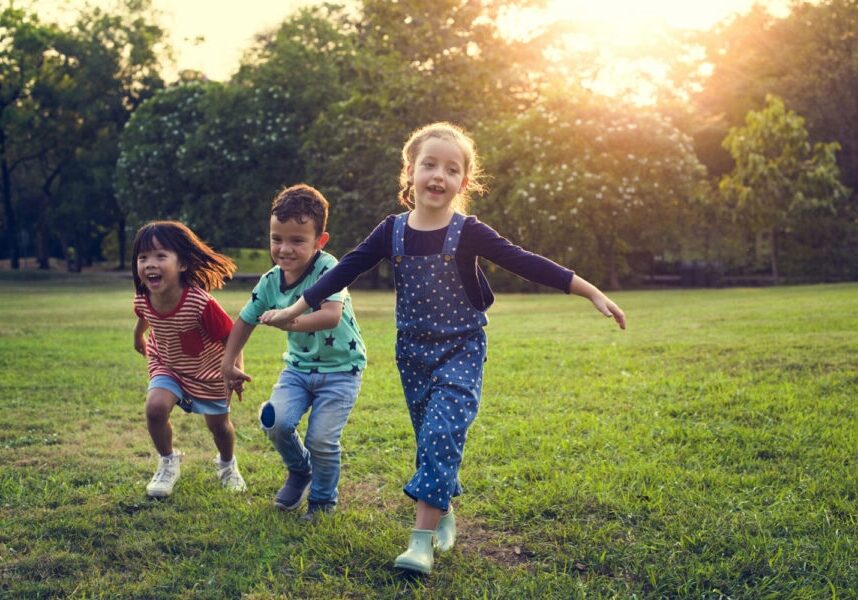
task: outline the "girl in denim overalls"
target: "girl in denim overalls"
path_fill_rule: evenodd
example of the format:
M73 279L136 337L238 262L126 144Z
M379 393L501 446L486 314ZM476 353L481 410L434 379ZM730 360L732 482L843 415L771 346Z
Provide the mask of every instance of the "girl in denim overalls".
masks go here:
M482 191L474 143L460 128L447 123L435 123L414 131L403 149L402 201L411 210L385 219L363 243L345 257L289 308L264 314L259 322L271 324L288 323L386 257L393 266L396 291L396 359L417 443L416 472L403 489L417 504L417 517L408 548L393 563L398 568L429 574L433 564L433 547L446 551L454 545L456 530L450 500L462 492L458 476L468 429L477 414L481 394L483 364L486 358L485 313L494 298L476 259L480 255L524 278L590 299L596 308L625 328L625 316L618 306L591 284L549 260L520 249L474 218L457 212L470 191Z

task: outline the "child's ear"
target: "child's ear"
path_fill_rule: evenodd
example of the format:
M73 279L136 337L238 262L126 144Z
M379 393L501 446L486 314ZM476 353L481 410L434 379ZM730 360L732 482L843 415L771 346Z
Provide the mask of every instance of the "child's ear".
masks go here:
M467 176L466 175L463 179L459 189L459 192L466 190L469 182L469 180Z
M330 236L328 232L324 232L317 238L316 245L316 250L322 250L329 240Z

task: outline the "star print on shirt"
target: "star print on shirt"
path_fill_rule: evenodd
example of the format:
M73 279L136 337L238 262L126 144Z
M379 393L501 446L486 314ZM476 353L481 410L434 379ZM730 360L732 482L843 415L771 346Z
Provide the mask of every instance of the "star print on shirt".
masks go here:
M352 350L356 350L356 342L353 338L349 343L349 349Z
M305 353L309 353L309 348L305 346L303 347L302 348L302 352Z
M256 292L252 292L252 302L254 303L258 300L258 296Z
M326 266L322 268L319 274L319 278L320 277L328 270L328 266Z
M360 370L357 365L353 365L351 371L349 372L353 375L355 375L360 372Z
M313 374L317 374L319 371L317 367L313 367L311 368L310 369L310 373Z
M300 361L296 359L297 360L293 360L293 366L297 368L300 367Z
M333 346L335 339L334 335L330 335L325 338L325 345L329 346Z

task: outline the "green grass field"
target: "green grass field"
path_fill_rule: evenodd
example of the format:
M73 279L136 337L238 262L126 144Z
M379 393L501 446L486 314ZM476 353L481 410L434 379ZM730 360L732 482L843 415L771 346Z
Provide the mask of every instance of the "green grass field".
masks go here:
M409 598L858 598L858 433L855 401L858 390L858 285L618 293L613 296L629 315L629 330L623 333L581 299L555 294L500 296L490 313L489 352L481 412L471 430L461 477L466 490L457 507L461 533L455 550L437 558L435 572L427 578L405 577L392 570L392 560L405 546L414 508L400 490L413 465L414 442L393 360L393 296L387 293L354 292L355 306L371 354L363 389L345 434L340 509L335 517L308 526L271 508L271 497L285 474L278 457L256 424L256 414L279 370L283 339L278 331L259 328L246 349L247 369L256 378L233 413L239 436L237 455L251 490L244 496L230 496L219 488L211 461L216 452L200 418L174 412L175 445L187 454L174 495L166 501L147 501L144 489L156 463L142 414L146 377L144 360L132 350L131 284L128 279L1 276L0 287L0 596L14 598ZM215 294L233 316L243 304L247 289L232 289Z

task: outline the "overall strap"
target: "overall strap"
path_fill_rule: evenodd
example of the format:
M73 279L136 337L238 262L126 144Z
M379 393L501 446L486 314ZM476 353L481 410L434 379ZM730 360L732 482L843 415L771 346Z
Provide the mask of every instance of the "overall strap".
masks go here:
M394 260L398 257L404 256L404 247L405 227L409 213L408 211L397 215L394 221L394 225L392 237L392 256Z
M449 224L443 247L441 254L445 257L445 260L451 260L446 257L451 257L455 256L459 243L462 231L465 221L465 216L455 211Z

